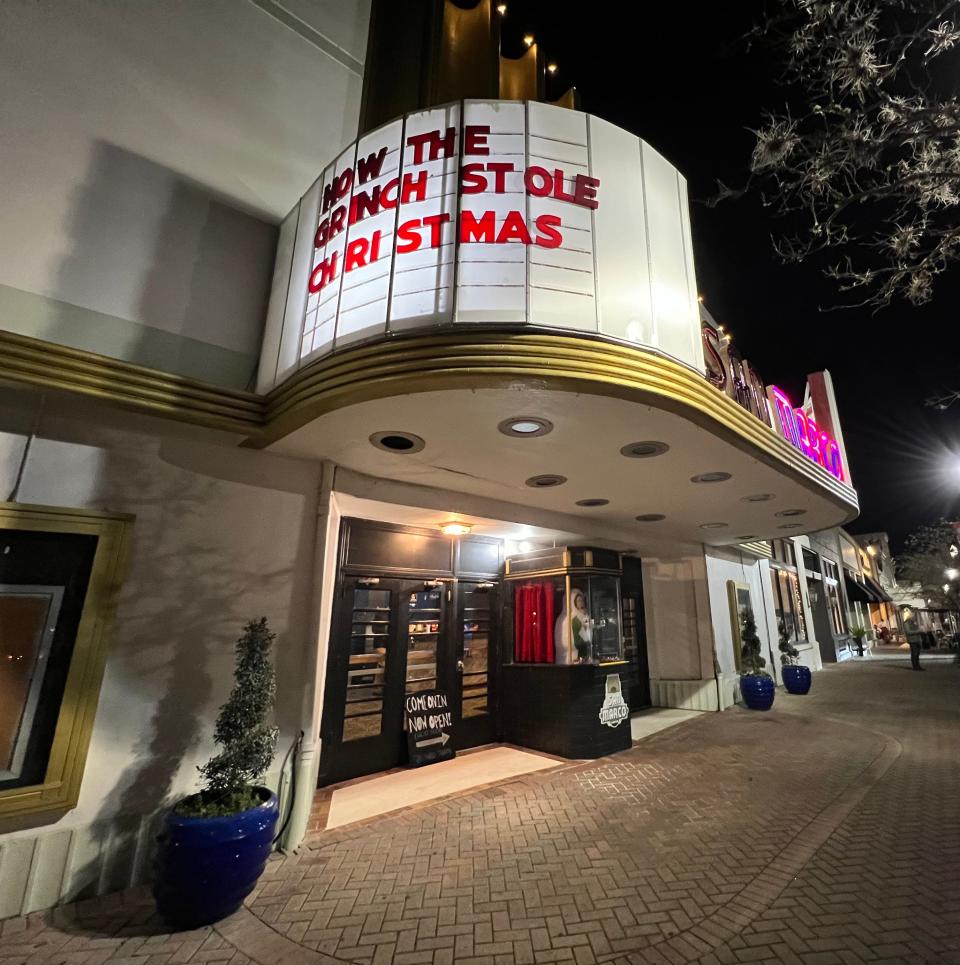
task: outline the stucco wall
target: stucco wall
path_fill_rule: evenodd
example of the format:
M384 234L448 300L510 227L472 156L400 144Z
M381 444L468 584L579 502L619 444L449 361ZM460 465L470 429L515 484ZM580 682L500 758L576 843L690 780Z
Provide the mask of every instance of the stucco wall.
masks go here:
M289 0L117 3L106 0L5 0L0 38L0 125L5 143L0 155L0 328L240 389L249 383L256 365L275 251L277 223L301 195L325 161L356 134L370 0L314 4Z
M39 895L17 895L17 870L27 862L38 837L45 839L44 875L60 874L67 896L120 887L139 877L150 842L150 818L165 802L196 789L196 767L212 752L212 722L232 683L233 645L246 619L266 615L278 636L275 651L279 690L284 694L275 711L281 734L274 770L299 728L307 665L319 466L200 441L154 421L97 411L73 402L68 411L49 402L37 425L18 493L18 502L118 511L135 515L132 562L123 588L78 806L46 829L26 828L0 835L0 916L16 912L15 901L42 908L54 887L47 879L38 883ZM0 494L5 499L13 487L25 440L23 430L35 415L0 407Z

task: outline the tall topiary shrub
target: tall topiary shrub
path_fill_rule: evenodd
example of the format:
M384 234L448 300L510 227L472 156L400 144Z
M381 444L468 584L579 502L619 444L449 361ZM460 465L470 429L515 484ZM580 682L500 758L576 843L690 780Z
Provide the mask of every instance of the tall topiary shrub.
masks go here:
M799 650L792 643L784 621L782 619L778 625L780 658L781 666L791 666L799 664Z
M752 610L747 608L742 619L741 634L741 664L744 674L768 677L770 675L763 669L767 663L761 654L761 644Z
M270 631L265 617L246 623L243 634L236 644L236 662L233 687L217 718L214 734L215 742L223 749L199 769L203 779L203 787L200 793L185 799L177 809L181 813L203 816L213 816L237 813L259 805L262 799L256 788L274 758L278 730L268 720L274 705L276 685L271 653L275 634Z

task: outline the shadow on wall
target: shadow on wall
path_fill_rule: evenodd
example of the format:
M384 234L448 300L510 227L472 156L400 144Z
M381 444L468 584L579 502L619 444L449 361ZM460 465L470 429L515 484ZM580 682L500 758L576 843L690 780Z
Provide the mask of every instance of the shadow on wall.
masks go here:
M277 228L247 213L204 187L167 168L113 144L99 141L93 149L85 181L77 187L65 228L68 250L59 267L51 294L63 305L48 319L41 337L155 368L235 388L250 386L258 357L276 245Z
M196 787L196 767L211 749L215 714L232 686L235 641L247 620L265 614L279 634L275 651L279 692L300 696L303 680L301 646L310 588L312 534L302 522L316 516L312 501L301 498L294 546L285 542L276 501L262 517L257 514L258 489L200 475L164 462L155 442L133 447L129 436L124 444L104 450L95 492L98 506L135 514L133 559L118 612L115 640L101 696L94 736L98 787L88 788L99 808L92 823L87 863L74 871L66 901L121 889L150 877L158 810ZM300 699L280 700L276 710L281 732L275 769L299 725ZM138 720L138 709L151 714L149 721Z

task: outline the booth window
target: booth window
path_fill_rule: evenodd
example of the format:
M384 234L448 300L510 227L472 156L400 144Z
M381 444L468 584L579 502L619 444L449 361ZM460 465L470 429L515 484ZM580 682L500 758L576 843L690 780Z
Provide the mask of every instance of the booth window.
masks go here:
M116 595L126 519L102 514L0 504L0 815L67 809L76 804L105 658L105 629Z
M564 587L564 580L558 577L521 583L514 585L514 660L520 663L555 663L555 627L557 615L562 612Z
M790 541L776 539L773 543L773 558L771 562L771 577L775 612L778 628L782 627L791 642L804 641L808 637L802 606L800 584L795 562L794 547Z
M516 663L599 664L623 660L624 645L621 625L619 577L605 574L579 574L569 577L558 576L525 580L514 584L513 610L514 614L514 659Z

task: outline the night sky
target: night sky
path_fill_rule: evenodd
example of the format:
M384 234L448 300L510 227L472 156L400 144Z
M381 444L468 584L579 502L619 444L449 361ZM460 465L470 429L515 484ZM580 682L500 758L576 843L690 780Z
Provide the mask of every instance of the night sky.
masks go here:
M827 368L833 376L853 480L860 497L861 517L847 527L853 532L889 531L896 550L910 530L942 516L960 518L960 472L946 468L951 453L960 458L960 401L946 412L924 406L924 400L941 389L960 388L958 314L960 307L960 264L939 280L933 304L918 309L902 302L876 313L861 308L824 312L843 298L814 264L782 265L773 251L769 235L778 228L755 196L709 208L703 202L714 193L717 179L733 187L743 182L754 139L748 129L759 126L763 110L781 106L787 94L776 83L777 63L770 51L748 51L741 38L760 15L760 2L632 5L509 0L503 35L504 52L520 53L524 31L533 33L547 58L560 68L547 94L553 98L571 85L578 87L582 109L639 134L680 169L688 179L699 288L712 315L732 333L738 350L755 366L766 383L781 385L799 405L806 374Z

